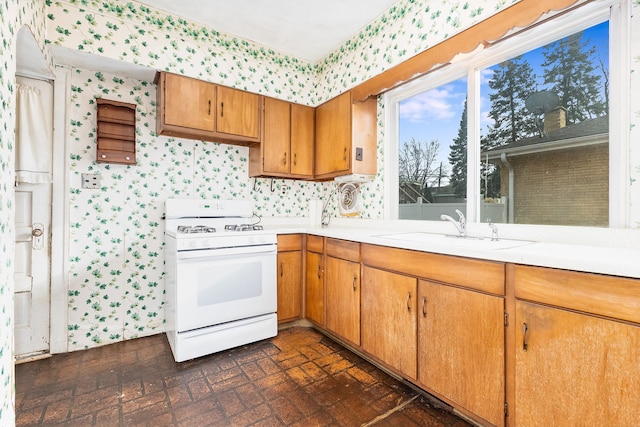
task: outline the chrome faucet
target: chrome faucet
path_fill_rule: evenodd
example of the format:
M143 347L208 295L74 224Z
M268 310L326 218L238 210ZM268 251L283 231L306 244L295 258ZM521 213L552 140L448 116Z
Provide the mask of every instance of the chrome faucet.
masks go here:
M451 216L443 214L440 218L443 220L451 222L456 228L458 232L460 237L466 237L466 220L464 214L459 210L454 211L460 216L458 221L454 220Z
M498 241L498 230L496 225L492 223L488 223L488 225L491 231L491 241Z

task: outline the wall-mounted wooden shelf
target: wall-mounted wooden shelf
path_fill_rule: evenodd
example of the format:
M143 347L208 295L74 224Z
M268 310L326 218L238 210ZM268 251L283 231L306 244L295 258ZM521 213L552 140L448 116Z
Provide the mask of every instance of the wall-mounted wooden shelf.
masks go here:
M97 98L97 142L96 161L100 163L113 163L135 165L136 161L135 136L135 121L136 105L102 98Z

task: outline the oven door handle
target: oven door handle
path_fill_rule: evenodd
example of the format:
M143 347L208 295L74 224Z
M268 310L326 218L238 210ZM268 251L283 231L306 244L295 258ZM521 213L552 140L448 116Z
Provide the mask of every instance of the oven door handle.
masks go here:
M271 253L277 254L277 244L265 244L263 245L257 245L245 247L234 247L210 249L182 250L177 252L177 259L188 259L223 256L236 255L266 254Z

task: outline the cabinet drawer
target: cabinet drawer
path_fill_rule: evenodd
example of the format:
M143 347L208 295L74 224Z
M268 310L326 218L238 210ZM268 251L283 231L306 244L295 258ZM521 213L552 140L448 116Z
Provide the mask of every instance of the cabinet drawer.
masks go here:
M328 238L327 241L327 255L333 257L355 262L360 262L360 243L350 241Z
M324 251L324 243L323 237L319 236L309 235L307 235L307 251L309 251L319 253L323 253Z
M372 245L362 245L362 261L366 265L397 272L413 276L470 288L498 295L504 295L505 268L503 263L494 262L436 254Z
M640 323L640 280L569 271L547 268L516 265L514 269L515 285L515 298L527 300L633 322Z
M301 250L302 246L302 234L284 234L282 235L278 235L277 240L278 248L278 252L290 251Z

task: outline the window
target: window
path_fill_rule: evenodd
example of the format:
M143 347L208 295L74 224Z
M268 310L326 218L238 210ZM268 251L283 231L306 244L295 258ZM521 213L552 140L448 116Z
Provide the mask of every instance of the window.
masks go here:
M386 95L388 109L396 127L390 153L397 164L387 163L394 176L388 189L391 202L390 218L438 220L443 213L452 215L459 209L473 222L496 222L522 224L587 226L607 226L611 224L611 210L624 208L610 202L611 198L619 200L620 189L609 184L620 180L609 167L609 152L615 149L609 130L611 98L620 97L611 86L616 74L609 71L610 45L615 49L617 43L609 43L609 9L595 6L580 8L510 36L479 53L470 54Z
M398 189L399 207L398 218L403 219L428 220L438 220L441 214L458 209L464 212L466 208L466 115L467 79L465 77L416 94L400 102L399 107Z

